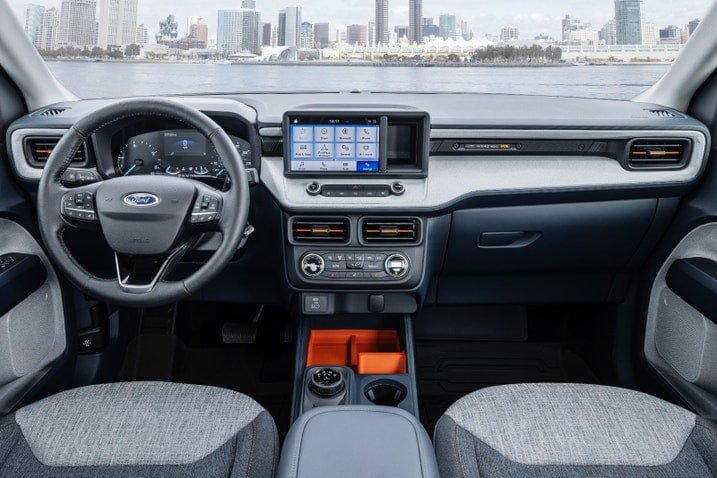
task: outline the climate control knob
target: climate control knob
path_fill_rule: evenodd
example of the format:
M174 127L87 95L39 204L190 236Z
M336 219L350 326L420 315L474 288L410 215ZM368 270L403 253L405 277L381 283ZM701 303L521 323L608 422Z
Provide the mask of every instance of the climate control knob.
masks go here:
M324 259L319 255L315 253L309 253L304 255L301 261L300 266L302 271L306 276L311 277L315 277L319 275L324 271L325 265Z
M404 276L408 271L409 267L409 263L407 257L402 254L395 253L389 255L386 260L384 264L385 270L391 277L395 278L399 278Z

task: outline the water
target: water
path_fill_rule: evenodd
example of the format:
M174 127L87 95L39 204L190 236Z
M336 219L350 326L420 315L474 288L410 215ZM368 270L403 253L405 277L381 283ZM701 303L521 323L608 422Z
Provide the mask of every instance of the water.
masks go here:
M425 92L446 91L525 94L623 99L630 99L657 81L668 70L668 65L606 65L563 67L432 67L428 68L357 66L250 65L88 62L49 62L48 66L61 83L78 96L85 98L220 92L294 91L346 91L350 90L373 91L410 91Z

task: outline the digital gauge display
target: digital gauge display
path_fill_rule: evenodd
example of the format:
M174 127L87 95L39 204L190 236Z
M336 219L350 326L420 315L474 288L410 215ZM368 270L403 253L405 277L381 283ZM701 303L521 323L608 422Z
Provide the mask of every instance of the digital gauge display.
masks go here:
M116 173L123 176L136 175L168 175L203 179L226 180L226 172L221 159L212 144L200 133L194 130L166 130L142 134L129 138L116 155ZM239 153L246 167L251 167L252 163L250 142L229 134L232 142Z

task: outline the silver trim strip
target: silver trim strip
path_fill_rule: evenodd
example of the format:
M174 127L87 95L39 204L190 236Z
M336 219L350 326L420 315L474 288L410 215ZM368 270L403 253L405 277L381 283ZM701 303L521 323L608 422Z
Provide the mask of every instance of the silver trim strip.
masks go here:
M42 168L32 167L29 161L25 154L23 144L26 137L34 136L61 137L70 129L53 129L31 128L25 129L19 129L14 131L11 136L11 143L12 163L16 172L22 179L29 180L39 180L42 174Z
M689 165L681 170L628 171L612 158L601 156L431 156L429 163L429 173L427 179L401 179L406 191L404 195L381 198L339 198L307 195L305 185L320 178L285 178L282 158L262 157L261 180L285 209L309 209L315 212L340 208L345 212L395 209L420 211L440 209L467 197L506 194L594 190L687 185L698 178L705 160L707 137L700 131L666 130L652 131L630 130L619 131L545 130L432 130L432 137L479 138L517 138L594 139L624 139L648 137L675 137L691 139L694 143ZM390 178L361 178L363 184L389 184ZM335 184L354 184L356 179L333 178L319 181Z

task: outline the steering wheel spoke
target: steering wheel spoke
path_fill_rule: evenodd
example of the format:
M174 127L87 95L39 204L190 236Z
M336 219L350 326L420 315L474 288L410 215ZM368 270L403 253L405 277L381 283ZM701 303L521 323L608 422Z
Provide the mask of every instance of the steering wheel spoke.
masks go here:
M121 290L130 293L148 293L152 291L157 284L165 278L172 270L189 248L186 243L174 249L167 254L159 257L148 257L127 255L115 252L115 262L118 282Z

